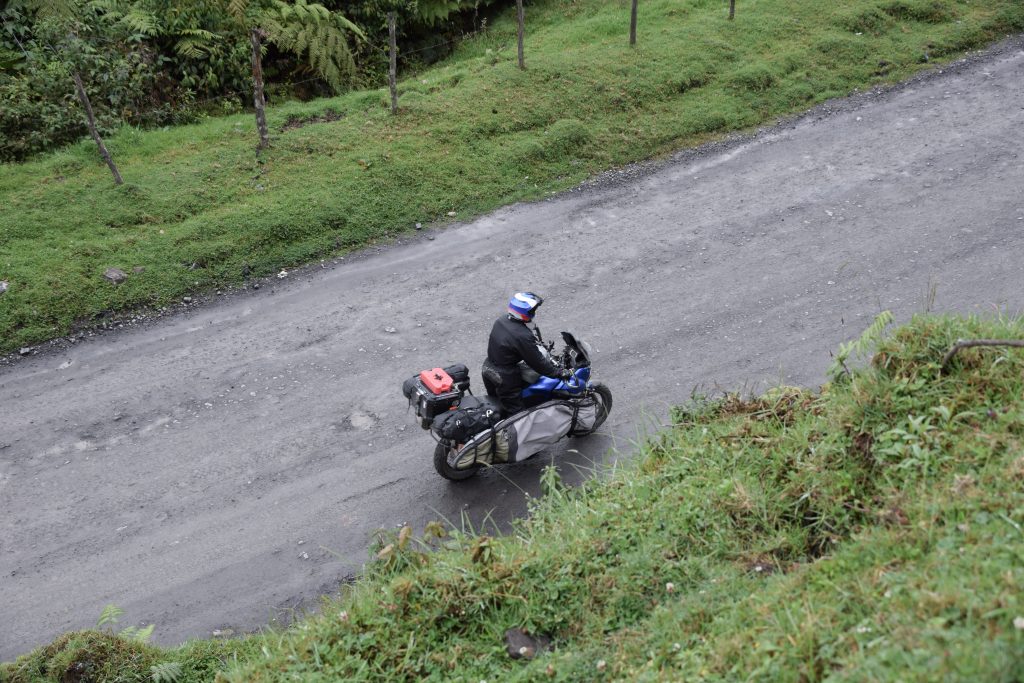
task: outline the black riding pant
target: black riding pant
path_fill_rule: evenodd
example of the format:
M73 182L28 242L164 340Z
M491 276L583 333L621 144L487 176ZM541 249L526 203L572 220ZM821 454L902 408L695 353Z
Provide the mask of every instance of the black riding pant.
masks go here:
M482 375L487 395L497 398L501 406L503 417L508 417L526 409L521 394L525 386L518 368L506 369L485 361L483 366Z

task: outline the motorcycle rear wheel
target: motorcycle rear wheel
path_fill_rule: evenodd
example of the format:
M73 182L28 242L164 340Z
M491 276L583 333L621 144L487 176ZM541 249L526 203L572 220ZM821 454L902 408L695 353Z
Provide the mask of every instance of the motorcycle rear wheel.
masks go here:
M467 479L475 475L481 465L475 465L469 468L462 470L452 468L448 463L447 459L451 449L440 443L435 448L433 459L434 469L444 478L453 481L459 481Z

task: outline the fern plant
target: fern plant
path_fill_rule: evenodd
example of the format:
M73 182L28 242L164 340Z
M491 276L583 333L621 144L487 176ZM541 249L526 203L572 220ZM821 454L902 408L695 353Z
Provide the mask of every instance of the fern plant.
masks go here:
M77 24L85 23L100 15L113 22L119 24L131 34L138 36L154 36L160 32L160 19L141 2L129 0L14 0L9 6L24 8L34 13L38 21L60 22L74 32Z
M154 683L176 683L182 677L183 671L181 664L178 662L163 662L150 667L151 679Z
M826 373L834 383L850 376L850 371L846 363L852 356L859 359L868 355L884 334L885 330L894 320L893 314L887 310L878 314L874 320L858 339L846 343L840 344L838 352L833 356L833 361Z
M113 626L117 624L120 618L124 613L123 609L113 604L108 604L103 609L96 625L97 629L105 629L109 631L113 631ZM145 627L127 626L118 633L119 637L141 643L147 643L152 635L155 625L151 624Z
M115 21L135 36L139 38L156 36L162 32L161 21L158 16L142 3L123 0L90 0L85 4L92 9L103 13L109 18Z
M350 34L365 40L364 31L340 13L331 11L321 4L302 0L287 2L280 0L229 0L227 8L229 13L244 30L258 29L262 37L282 49L302 57L337 91L341 91L355 71L355 67L349 41Z
M155 627L154 623L147 626L141 627L129 626L121 630L118 635L125 639L141 643L147 643L150 639Z
M104 607L98 620L97 621L96 626L99 630L106 626L111 626L117 623L120 617L125 612L121 608L113 604L109 604Z
M467 9L472 9L488 2L479 2L479 0L418 0L415 4L415 13L417 18L428 26L434 26L439 24L455 13Z

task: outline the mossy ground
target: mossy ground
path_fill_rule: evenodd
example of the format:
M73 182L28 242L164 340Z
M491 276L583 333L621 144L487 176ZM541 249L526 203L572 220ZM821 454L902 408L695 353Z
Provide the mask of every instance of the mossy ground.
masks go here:
M498 538L431 525L419 539L406 530L384 542L367 574L338 598L326 600L320 613L284 632L167 650L118 643L88 632L67 637L0 669L0 677L13 683L56 680L72 661L87 660L119 677L92 680L147 680L156 662L180 662L183 681L239 681L431 680L572 681L1020 681L1024 672L1024 350L1007 348L965 349L940 373L942 354L959 338L1024 338L1024 321L920 317L881 340L871 362L815 392L783 387L752 400L735 396L692 403L673 412L673 427L651 438L632 460L574 490L562 487L554 469L544 471L545 494L513 534ZM552 638L553 649L532 660L513 660L505 653L504 632L513 626Z
M644 0L640 13L638 45L627 46L629 6L617 0L542 0L528 8L525 72L515 66L515 27L510 13L501 17L481 35L465 41L449 60L401 81L401 115L389 116L386 91L356 92L337 98L272 106L268 112L274 147L256 160L254 122L248 114L214 119L201 124L144 132L126 127L107 141L127 183L116 188L90 141L24 163L0 165L0 278L11 286L0 298L0 353L56 336L119 311L164 305L187 293L221 287L396 236L419 222L467 218L506 203L543 196L571 187L596 172L751 127L874 84L892 82L1024 26L1024 6L1016 0L852 0L825 5L801 0L740 1L735 22L727 20L724 0ZM119 287L102 278L111 266L129 274Z

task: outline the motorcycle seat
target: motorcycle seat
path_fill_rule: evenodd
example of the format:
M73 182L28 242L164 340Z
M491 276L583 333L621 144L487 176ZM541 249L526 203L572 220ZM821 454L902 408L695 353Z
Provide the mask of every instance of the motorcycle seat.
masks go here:
M482 404L488 409L492 411L496 414L501 415L502 411L500 403L496 398L484 395L480 397Z

